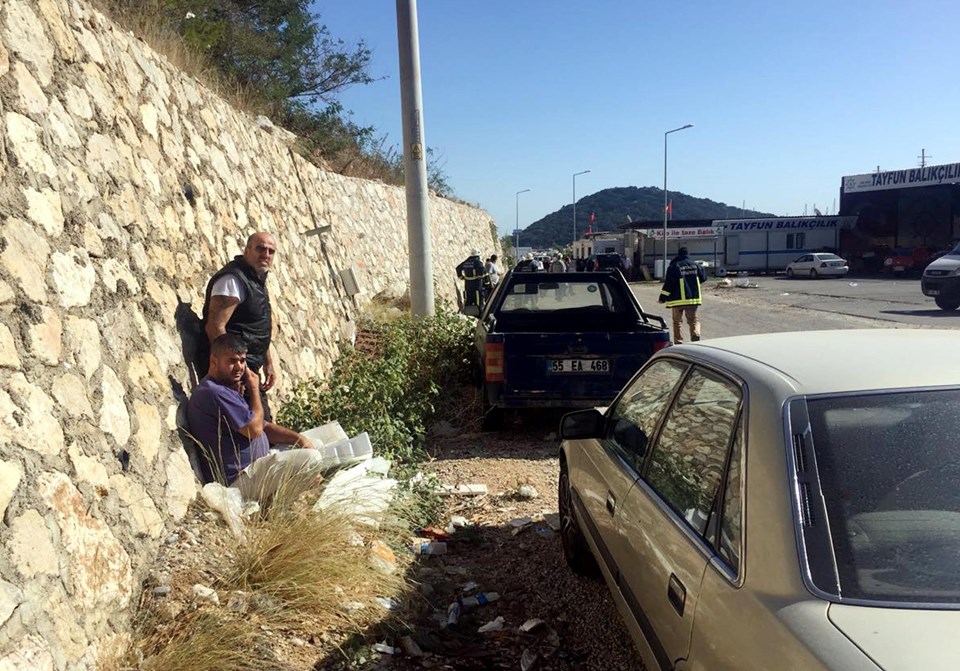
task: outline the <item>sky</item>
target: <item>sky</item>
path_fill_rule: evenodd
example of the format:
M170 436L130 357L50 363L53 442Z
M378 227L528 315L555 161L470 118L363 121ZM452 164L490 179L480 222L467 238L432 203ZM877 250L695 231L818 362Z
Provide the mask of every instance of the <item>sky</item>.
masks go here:
M784 216L836 212L842 176L918 166L922 149L930 156L927 165L960 162L960 90L954 57L960 4L952 0L797 1L628 0L420 0L418 11L425 143L433 149L457 197L486 209L505 235L573 202L573 173L591 171L576 178L576 199L610 187L664 185L664 132L691 123L695 127L668 135L668 189ZM344 91L338 98L359 125L373 125L390 145L402 145L395 2L380 0L315 0L312 7L333 36L351 43L363 40L373 53L369 71L378 81Z

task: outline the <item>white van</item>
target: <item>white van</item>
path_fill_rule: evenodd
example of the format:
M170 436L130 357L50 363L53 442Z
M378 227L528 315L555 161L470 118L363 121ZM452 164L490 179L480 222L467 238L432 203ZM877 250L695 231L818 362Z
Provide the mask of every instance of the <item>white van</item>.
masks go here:
M930 263L923 272L921 283L921 289L923 294L934 298L938 307L944 310L952 311L960 307L960 244L957 244L951 251Z

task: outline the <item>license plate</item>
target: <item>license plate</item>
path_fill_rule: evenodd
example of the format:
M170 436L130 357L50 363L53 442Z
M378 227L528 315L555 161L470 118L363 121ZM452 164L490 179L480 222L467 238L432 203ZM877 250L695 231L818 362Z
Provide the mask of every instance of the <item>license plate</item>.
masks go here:
M936 296L940 295L940 291L936 289L928 289L926 293L930 296Z
M905 270L905 267L901 265L897 265L899 266L894 266L893 270L897 272L901 272Z
M611 369L610 361L606 359L551 359L547 361L547 373L609 373Z

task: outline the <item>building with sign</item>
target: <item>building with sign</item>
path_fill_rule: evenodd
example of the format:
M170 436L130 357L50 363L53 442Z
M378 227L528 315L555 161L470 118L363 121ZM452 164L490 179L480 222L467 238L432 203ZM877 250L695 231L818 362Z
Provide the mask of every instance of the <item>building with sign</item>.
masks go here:
M839 249L855 269L858 260L868 262L881 256L886 249L925 246L935 250L946 248L960 238L960 163L869 173L842 177L839 214L858 217L857 227L841 235Z
M667 233L667 258L675 256L680 246L687 246L691 259L728 272L774 272L782 270L800 255L816 251L837 251L842 233L856 227L856 217L821 216L722 220L684 225L684 222L673 222ZM643 263L657 269L656 261L663 258L663 227L639 228L645 224L634 224L644 241Z

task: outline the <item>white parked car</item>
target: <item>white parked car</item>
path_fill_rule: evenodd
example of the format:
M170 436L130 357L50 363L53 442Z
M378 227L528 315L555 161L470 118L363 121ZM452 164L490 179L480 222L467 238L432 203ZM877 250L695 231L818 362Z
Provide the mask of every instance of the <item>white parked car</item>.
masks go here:
M813 279L823 276L844 276L850 271L846 260L832 253L809 253L801 256L786 267L786 277L809 277Z

